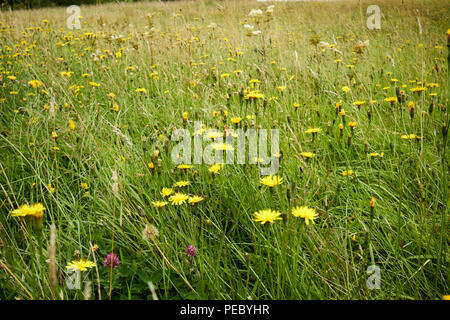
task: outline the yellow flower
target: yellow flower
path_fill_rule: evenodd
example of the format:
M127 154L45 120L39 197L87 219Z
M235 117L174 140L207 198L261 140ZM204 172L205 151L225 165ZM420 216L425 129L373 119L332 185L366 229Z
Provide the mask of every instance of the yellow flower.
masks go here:
M80 183L80 187L83 189L88 190L89 188L87 183L83 182L84 183Z
M74 121L73 120L69 120L69 128L70 130L74 130L76 126L75 125Z
M32 80L27 83L31 86L29 87L36 88L37 88L41 86L43 84L38 80Z
M262 99L264 98L264 94L263 94L258 91L250 91L245 97L246 100L251 99Z
M315 154L311 152L302 152L301 154L302 156L307 158L311 158L315 156Z
M70 76L74 73L72 72L64 71L60 73L62 75L60 76L67 77L72 77Z
M364 104L365 104L366 101L356 101L352 104L359 107L360 106Z
M95 82L89 82L89 86L90 85L93 87L98 87L101 85Z
M168 202L162 201L154 201L156 202L152 202L153 206L157 208L161 208L168 204Z
M393 103L394 102L398 102L398 101L397 97L390 97L383 99L387 102Z
M428 88L424 87L414 87L416 88L411 88L410 91L413 92L422 92L426 90Z
M172 188L163 188L161 191L161 195L164 197L168 197L169 196L174 192Z
M175 183L174 186L175 187L182 187L190 185L190 182L188 181L179 181Z
M318 215L315 210L306 206L301 206L303 207L296 207L292 209L292 215L296 216L294 217L299 217L305 219L306 226L307 225L309 225L310 220L313 224L314 222L314 221L318 216Z
M208 130L205 135L209 138L214 140L215 139L218 137L224 136L223 135L223 133L219 132L220 131ZM197 131L201 131L199 130L196 131L197 134Z
M204 200L204 198L200 196L192 196L194 197L189 197L188 202L193 205Z
M350 121L352 122L349 122L348 126L349 124L349 127L353 128L356 127L357 123L353 121L354 122Z
M241 122L242 120L242 118L238 117L233 117L232 119L231 117L231 121L233 124L237 124Z
M17 216L22 216L20 217L29 216L42 217L43 213L43 211L47 209L40 203L37 203L30 206L26 204L21 206L17 209L16 209L11 212L12 216L16 217Z
M254 213L254 217L253 221L258 222L262 224L264 224L268 222L273 223L277 220L282 220L281 216L281 212L269 209L265 209Z
M135 91L138 93L147 93L147 90L144 88L137 88Z
M350 176L354 174L355 176L356 174L357 173L352 170L346 170L342 172L342 175L345 176Z
M179 169L189 169L193 167L192 165L186 164L181 164L176 167Z
M185 201L189 199L189 196L185 194L179 193L177 193L175 194L168 199L172 202L172 204L176 205L180 205L184 203Z
M281 177L274 175L270 175L260 179L261 183L269 187L273 187L279 185L283 182L283 178L279 178Z
M350 91L350 88L348 86L344 86L343 88L342 86L342 91L346 92L346 93Z
M223 164L215 164L211 166L208 170L210 172L214 174L218 174L218 173L223 166Z
M234 150L233 146L229 145L225 143L215 143L213 144L213 148L214 150L225 151L230 150Z
M305 133L310 133L314 134L320 132L321 130L321 128L311 128L307 130L306 129Z
M406 140L412 140L416 139L419 140L423 138L414 134L410 134L408 135L403 135L402 134L401 139Z
M81 259L79 260L75 260L68 264L66 267L68 269L83 271L87 271L88 269L96 266L96 264L92 262L85 259Z
M277 86L276 88L282 92L283 93L285 89L285 86Z

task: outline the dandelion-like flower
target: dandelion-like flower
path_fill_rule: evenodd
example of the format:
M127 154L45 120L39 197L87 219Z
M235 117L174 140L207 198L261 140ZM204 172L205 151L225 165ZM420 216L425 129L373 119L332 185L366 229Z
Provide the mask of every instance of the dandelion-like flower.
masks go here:
M398 102L398 101L397 97L390 97L383 99L387 102L393 103Z
M214 174L218 174L221 169L222 169L223 165L224 164L215 164L211 166L208 170L210 172Z
M321 128L311 128L307 130L303 133L305 133L310 134L308 133L315 134L321 131Z
M354 105L358 107L359 107L367 102L365 101L356 101L352 104Z
M265 223L270 222L268 223L273 223L277 220L282 220L281 216L282 214L281 212L269 209L265 209L254 213L254 217L253 221L258 222L259 222L264 225Z
M85 190L88 190L89 188L88 184L84 182L82 182L81 184L80 182L80 187Z
M174 192L172 188L162 188L161 193L161 194L163 197L167 197L173 194L173 192Z
M175 183L174 186L177 187L184 187L190 185L190 182L188 181L179 181Z
M167 205L168 203L169 202L161 201L155 201L151 203L153 204L152 205L157 208L161 208Z
M28 82L29 86L33 88L36 88L41 87L42 83L38 80L32 80Z
M23 205L16 209L11 212L13 217L19 217L17 216L23 217L27 216L42 217L43 213L43 211L47 209L40 203L37 203L30 206L26 204Z
M318 217L318 215L315 210L306 206L301 206L303 207L296 207L292 209L292 215L296 217L299 217L305 219L306 226L307 225L309 225L310 221L314 224L314 220Z
M173 205L180 205L184 203L185 201L189 199L189 196L185 194L179 193L177 193L175 194L169 198Z
M357 175L355 174L357 173L352 170L346 170L342 172L342 175L344 176L348 176Z
M185 169L183 170L189 169L193 167L193 165L185 164L181 164L176 167L179 169Z
M214 150L223 151L234 150L233 146L230 145L225 143L214 143L212 147L213 147Z
M200 196L194 195L196 196L189 197L188 202L189 204L193 205L200 202L204 200L204 198Z
M235 124L239 124L242 120L242 118L240 117L232 117L231 120L232 123Z
M260 179L261 183L269 187L273 187L279 185L283 182L283 178L280 177L275 175L270 175Z
M75 260L70 263L66 266L67 269L72 270L87 271L89 267L90 268L94 267L97 265L93 262L85 259L81 259L79 260Z
M301 155L306 158L311 158L315 156L315 154L311 152L302 152Z

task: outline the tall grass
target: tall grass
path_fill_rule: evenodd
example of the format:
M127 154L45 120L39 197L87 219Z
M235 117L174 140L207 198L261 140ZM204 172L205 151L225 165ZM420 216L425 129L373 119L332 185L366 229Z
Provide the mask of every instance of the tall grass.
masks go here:
M111 4L81 7L82 30L67 30L65 8L1 13L0 165L0 299L86 299L169 299L439 299L448 292L448 155L443 125L448 126L448 75L446 35L450 6L446 1L353 1L276 3L272 20L255 23L247 13L268 4L251 1L189 1L168 3ZM270 190L261 184L257 165L227 165L216 175L211 175L206 164L180 171L169 156L175 143L170 141L174 127L193 129L194 120L213 128L232 127L231 117L242 117L241 128L279 128L282 184ZM162 200L161 189L185 179L192 183L179 191L206 198L198 204L155 208L151 202ZM87 289L71 290L66 285L68 263L81 257L95 262L97 267L81 273L83 281L89 281ZM11 212L24 203L45 205L43 230L34 230L26 220L11 216ZM283 221L262 225L252 220L254 212L270 207L285 213ZM381 30L367 30L365 10L368 4L378 4L382 13ZM290 214L295 206L313 207L320 216L311 225ZM381 289L369 290L366 285L368 265L379 265L381 272ZM251 79L257 79L264 98L250 104L243 97ZM119 255L122 264L116 268L104 268L101 263L110 251ZM263 35L247 37L244 23L253 24ZM345 113L345 124L335 108L340 99ZM322 129L314 138L304 131L315 126ZM184 251L189 244L197 249L192 258ZM41 80L42 87L30 88L28 81ZM368 40L369 44L358 53L358 43ZM300 152L314 152L314 158L305 159ZM413 93L410 88L427 87L423 93ZM390 103L384 99L395 96L401 101ZM420 139L402 139L412 133ZM352 170L357 174L342 176L344 171ZM136 88L145 88L147 93L137 93ZM366 101L359 108L353 103L357 101ZM349 127L349 121L356 122L354 130ZM54 245L50 234L54 223ZM371 214L371 198L376 201Z

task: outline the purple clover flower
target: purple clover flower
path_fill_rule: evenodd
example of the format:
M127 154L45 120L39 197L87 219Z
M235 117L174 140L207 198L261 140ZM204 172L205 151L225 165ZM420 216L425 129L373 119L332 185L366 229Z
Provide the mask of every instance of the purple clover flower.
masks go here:
M187 250L185 250L188 255L189 256L194 257L196 253L196 250L194 246L193 245L189 245L186 249Z
M113 253L109 253L103 262L103 266L109 268L115 268L119 266L121 262L120 261L118 255Z

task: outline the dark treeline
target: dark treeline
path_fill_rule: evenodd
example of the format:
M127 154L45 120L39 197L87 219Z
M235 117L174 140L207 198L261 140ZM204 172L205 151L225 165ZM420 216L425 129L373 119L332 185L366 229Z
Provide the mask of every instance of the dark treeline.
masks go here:
M0 0L0 9L5 10L30 9L44 7L68 6L73 5L77 5L100 4L110 2L126 2L151 1L160 1L158 0ZM162 0L165 1L175 1L173 0Z

